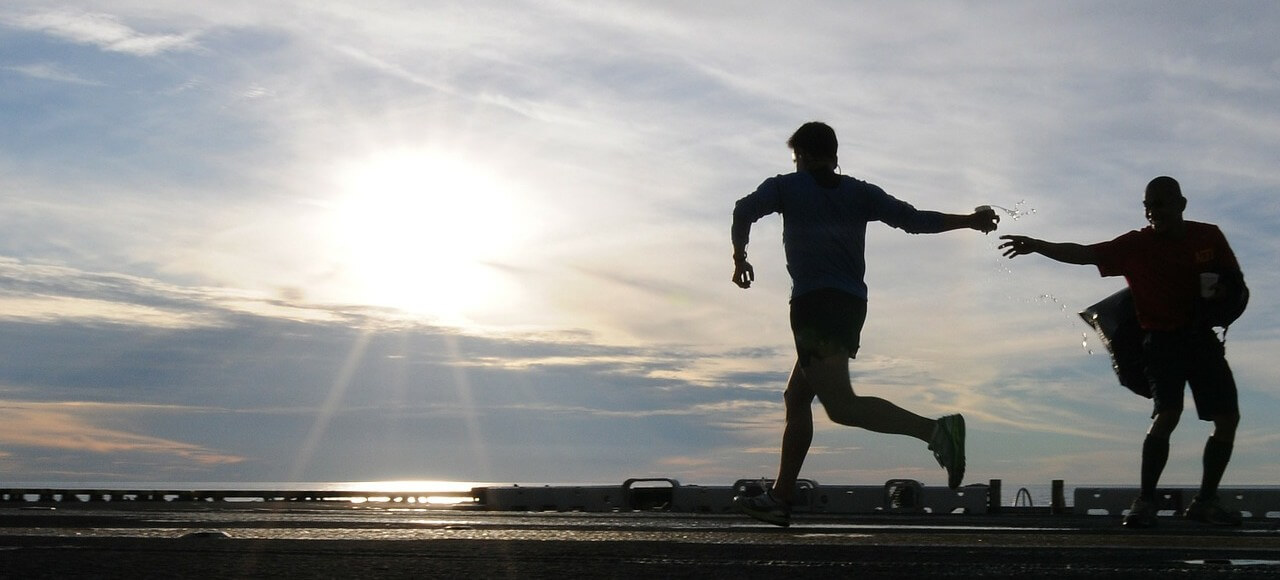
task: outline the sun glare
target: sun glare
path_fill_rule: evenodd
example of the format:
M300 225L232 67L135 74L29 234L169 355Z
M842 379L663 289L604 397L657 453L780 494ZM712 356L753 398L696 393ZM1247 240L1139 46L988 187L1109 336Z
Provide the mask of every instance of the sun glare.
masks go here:
M519 225L511 189L484 167L449 156L421 151L403 151L383 154L339 168L340 196L335 207L335 241L341 268L358 300L375 305L391 307L451 324L467 324L468 318L509 293L510 282L499 267L518 256Z

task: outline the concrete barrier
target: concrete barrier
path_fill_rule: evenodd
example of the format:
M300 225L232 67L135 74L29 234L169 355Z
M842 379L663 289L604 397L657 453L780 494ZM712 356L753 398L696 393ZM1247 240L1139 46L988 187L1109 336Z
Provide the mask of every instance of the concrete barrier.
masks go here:
M1125 514L1138 494L1138 489L1133 487L1076 487L1074 495L1074 513L1084 515L1106 515L1113 516ZM1246 518L1280 518L1280 489L1268 488L1221 488L1218 494L1225 507L1242 511L1241 515ZM1161 516L1179 515L1191 502L1198 490L1194 488L1162 488L1157 491L1157 514Z

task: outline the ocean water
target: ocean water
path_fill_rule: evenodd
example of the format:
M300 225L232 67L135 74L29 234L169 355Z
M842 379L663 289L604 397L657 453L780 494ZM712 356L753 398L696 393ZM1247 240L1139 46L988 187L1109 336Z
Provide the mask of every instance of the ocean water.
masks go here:
M1001 482L1001 506L1040 507L1050 506L1052 502L1052 484L1012 484L1008 482ZM1064 499L1066 507L1073 505L1074 486L1064 486Z
M496 484L481 482L438 480L390 480L382 481L306 482L155 482L133 481L45 482L0 482L0 488L106 490L222 491L226 490L247 491L310 491L399 493L418 492L455 492L468 491L472 488Z
M0 490L5 490L7 496L11 490L22 490L21 494L32 500L39 496L28 492L36 490L52 490L56 498L59 491L86 501L92 495L109 497L141 495L157 495L166 500L179 499L184 492L238 492L224 499L231 502L261 501L275 493L288 494L296 492L328 499L349 499L354 502L395 500L421 504L457 504L471 502L471 489L494 484L481 482L434 480L396 480L392 481L305 482L128 482L124 481L96 482L0 482Z

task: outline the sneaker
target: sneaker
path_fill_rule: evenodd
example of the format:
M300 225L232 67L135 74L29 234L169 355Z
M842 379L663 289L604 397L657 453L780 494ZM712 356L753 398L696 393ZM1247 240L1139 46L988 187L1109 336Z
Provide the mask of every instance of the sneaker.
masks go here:
M1184 518L1194 521L1219 526L1239 526L1243 523L1239 512L1226 509L1222 506L1217 497L1213 497L1209 499L1202 499L1198 494L1184 512Z
M760 521L784 527L790 527L791 508L789 504L773 497L768 488L764 493L752 496L745 496L741 495L734 497L733 504L739 511Z
M961 485L965 471L965 427L962 415L954 414L942 417L937 420L932 440L928 447L933 453L940 466L947 470L948 477L948 486L952 489L956 489Z
M1130 508L1128 513L1124 518L1122 523L1124 527L1136 529L1150 528L1156 525L1156 519L1157 511L1154 503L1140 497L1135 499Z

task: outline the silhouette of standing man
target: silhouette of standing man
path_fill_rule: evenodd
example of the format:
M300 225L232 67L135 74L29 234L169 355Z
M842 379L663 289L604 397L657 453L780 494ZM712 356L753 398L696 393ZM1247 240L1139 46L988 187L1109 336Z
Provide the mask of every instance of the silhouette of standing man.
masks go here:
M1237 259L1220 230L1216 225L1183 220L1186 203L1177 180L1163 175L1148 182L1143 201L1149 226L1097 244L1054 243L1024 236L1006 235L1000 247L1008 258L1036 252L1062 263L1096 266L1102 276L1124 276L1131 291L1139 323L1146 335L1143 344L1145 372L1154 399L1153 421L1142 446L1140 494L1123 521L1125 527L1146 528L1156 524L1156 486L1168 460L1170 437L1182 414L1185 388L1189 383L1200 420L1213 421L1214 429L1204 448L1202 482L1198 493L1184 513L1188 519L1218 525L1240 525L1240 513L1223 508L1217 497L1218 486L1229 461L1240 416L1235 381L1226 360L1224 348L1207 320L1199 319L1198 312L1214 302L1225 302L1245 288ZM1202 286L1201 275L1216 274L1223 282ZM1197 298L1202 296L1210 301L1197 307Z
M999 218L991 208L964 215L918 210L874 185L836 173L838 143L834 130L824 123L812 122L802 125L786 143L794 155L796 172L766 179L756 191L737 201L733 214L732 234L735 284L749 289L755 274L745 252L752 223L775 212L783 215L783 241L788 271L792 280L790 319L797 355L784 395L786 417L778 477L764 494L734 497L736 507L756 519L782 526L789 526L796 481L813 438L812 401L817 398L833 422L877 432L908 435L928 443L940 465L946 469L950 488L959 487L965 470L965 431L963 417L957 413L934 420L917 415L883 399L855 395L849 376L849 359L856 356L867 311L867 286L864 282L866 224L876 220L911 233L936 233L965 228L988 232L996 229Z

